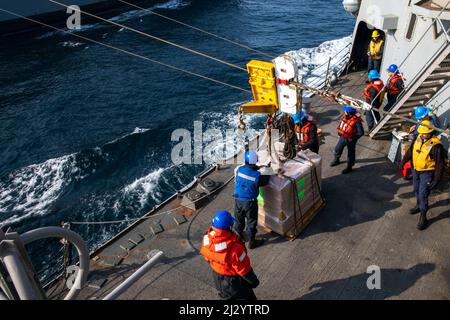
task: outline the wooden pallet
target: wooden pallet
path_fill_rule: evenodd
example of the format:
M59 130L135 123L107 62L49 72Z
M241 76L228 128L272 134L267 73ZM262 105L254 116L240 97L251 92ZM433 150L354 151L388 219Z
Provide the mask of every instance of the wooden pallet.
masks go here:
M317 214L325 205L325 201L321 199L321 200L316 203L310 210L303 214L303 222L302 224L302 219L299 218L296 222L296 226L291 228L285 235L285 236L291 241L295 240L298 236L307 226L313 219Z

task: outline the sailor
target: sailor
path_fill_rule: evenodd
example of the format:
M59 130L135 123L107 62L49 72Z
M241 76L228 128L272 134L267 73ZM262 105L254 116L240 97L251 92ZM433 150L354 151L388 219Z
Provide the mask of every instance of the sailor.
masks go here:
M300 115L298 114L293 114L292 117L296 126L294 128L298 142L298 150L304 150L308 149L318 154L319 150L319 142L316 123L318 122L315 118L303 111Z
M414 112L414 116L416 120L422 122L426 120L430 121L434 127L439 127L439 122L436 116L432 113L430 108L425 106L419 106L417 107L416 107ZM410 128L410 133L414 134L413 135L413 139L414 141L418 134L418 129L420 126L420 124L416 125L415 125Z
M378 121L380 118L379 113L373 109L380 109L384 96L383 91L384 85L380 77L379 73L375 70L371 70L368 75L369 83L366 87L363 93L367 103L373 107L372 111L369 110L365 112L365 115L369 131L374 127L375 121L373 115L374 114Z
M445 153L441 142L439 138L435 136L435 131L432 127L432 123L428 120L423 120L418 130L418 136L414 141L411 148L408 149L402 160L402 165L412 159L413 175L413 180L414 190L416 197L416 206L410 210L410 214L420 213L420 218L417 227L420 230L424 230L428 225L428 221L426 215L429 209L428 198L431 190L436 187L439 181L442 177L445 169Z
M215 214L212 221L212 225L208 231L204 236L200 253L204 256L205 260L210 263L210 267L212 268L215 287L219 292L219 296L223 299L229 300L233 299L242 300L257 300L253 290L259 285L259 281L252 268L250 262L245 246L241 239L232 231L231 227L235 220L228 211L220 211Z
M378 30L374 30L372 34L372 39L369 45L368 51L367 54L369 58L368 59L368 70L374 70L374 69L378 72L380 72L381 62L382 57L384 48L384 42L381 38L381 36Z
M404 83L403 78L396 64L391 64L387 70L389 78L388 79L388 83L386 84L387 98L388 101L384 108L384 111L389 111L393 106L396 103L398 95L404 90Z
M334 159L330 165L332 167L340 164L340 157L342 154L344 147L347 146L348 153L347 168L342 171L343 174L346 174L352 171L352 167L354 166L355 162L356 145L359 138L364 135L364 130L362 125L362 121L361 115L357 113L355 109L349 106L344 106L343 110L345 111L344 115L339 125L338 129L339 139L334 152Z
M267 184L270 177L269 175L263 175L257 170L260 169L256 165L258 158L256 152L252 150L245 151L244 158L245 164L236 168L235 171L235 188L234 192L235 202L235 216L236 220L234 228L238 235L242 238L246 222L247 222L247 232L249 243L249 249L253 249L261 245L265 241L261 239L256 239L257 227L258 209L257 198L259 194L259 187Z

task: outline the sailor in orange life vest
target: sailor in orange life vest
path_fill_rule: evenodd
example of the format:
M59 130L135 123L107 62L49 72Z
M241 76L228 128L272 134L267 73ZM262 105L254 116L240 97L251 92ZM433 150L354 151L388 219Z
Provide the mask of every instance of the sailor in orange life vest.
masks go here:
M252 268L250 262L245 246L240 237L232 232L231 227L235 220L228 211L220 211L213 216L212 226L204 236L200 253L204 256L205 260L210 263L213 273L215 287L219 292L219 296L223 299L234 299L257 300L253 290L259 285L259 281Z
M304 150L308 149L316 153L320 152L319 151L319 141L317 132L317 128L316 124L317 120L303 111L300 115L298 114L293 114L292 117L294 121L295 125L294 130L296 134L298 142L298 147L300 150Z
M366 102L371 105L374 109L378 109L381 107L384 95L382 91L384 87L383 83L380 79L379 73L375 70L371 70L368 75L369 83L364 90L363 95L366 99ZM379 114L376 110L372 110L373 114L370 110L366 111L365 115L369 131L372 130L375 123L373 115L374 113L378 121L380 118Z
M344 106L343 110L345 111L344 115L339 125L338 129L339 139L334 152L334 159L330 165L332 167L340 164L340 157L342 154L344 147L347 146L348 152L347 168L342 171L343 175L351 172L353 167L355 163L355 157L357 140L364 135L364 130L362 125L362 121L361 115L357 113L355 109L349 106Z
M380 72L381 65L381 61L384 48L384 42L381 38L381 33L380 35L379 31L375 30L372 34L372 39L369 45L368 52L367 51L368 59L368 70L375 70L378 72Z
M444 173L445 167L445 152L439 138L434 135L435 131L432 127L432 123L428 120L423 120L418 130L418 135L417 137L402 159L402 165L412 159L413 175L413 184L417 202L415 207L410 210L410 214L420 213L420 218L417 227L420 230L424 230L428 225L428 221L426 215L429 208L428 199L431 190L435 188Z
M388 101L384 108L384 111L389 111L393 106L396 103L398 95L404 90L404 83L403 78L399 71L398 66L392 63L387 70L389 78L387 85L386 83L387 99Z

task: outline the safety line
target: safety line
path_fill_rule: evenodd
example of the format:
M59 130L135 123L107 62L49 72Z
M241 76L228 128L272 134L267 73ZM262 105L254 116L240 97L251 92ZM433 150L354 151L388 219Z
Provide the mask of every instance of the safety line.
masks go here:
M190 71L167 64L147 57L142 55L131 52L127 50L123 49L94 40L90 38L62 29L53 26L42 22L10 11L2 8L0 10L7 13L27 20L41 25L64 33L83 39L102 46L139 58L161 65L165 67L185 73L194 76L198 77L223 85L245 92L251 93L251 91L231 84Z
M123 28L136 33L155 40L171 45L189 52L220 63L224 64L242 71L247 72L246 69L234 64L198 51L175 43L155 36L144 32L110 20L101 17L87 12L82 10L77 10L79 12L92 17L113 25ZM48 0L48 1L67 8L71 7L67 5L54 0Z
M152 14L171 21L198 31L225 41L246 49L267 57L271 59L275 58L275 56L266 53L248 46L238 42L228 39L224 37L205 30L191 25L183 22L161 14L154 11L150 9L142 7L132 3L122 0L116 0L118 1L136 8L150 13Z

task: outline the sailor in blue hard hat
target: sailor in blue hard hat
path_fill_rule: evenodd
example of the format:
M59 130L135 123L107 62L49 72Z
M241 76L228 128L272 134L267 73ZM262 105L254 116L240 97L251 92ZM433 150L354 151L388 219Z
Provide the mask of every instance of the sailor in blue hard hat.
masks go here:
M418 121L423 122L421 121L429 120L433 125L434 126L439 128L439 122L438 118L434 115L432 114L431 109L431 108L424 106L420 106L416 107L414 111L414 118ZM414 126L410 128L410 133L413 133L413 140L414 138L414 141L418 134L418 130L420 126L420 124Z
M214 215L214 216L212 220L212 226L218 229L224 230L230 228L235 222L235 218L227 211L223 210L218 212Z
M220 298L228 300L257 300L253 289L259 285L259 280L254 272L249 259L245 245L239 237L233 232L231 228L235 220L228 211L223 210L216 213L212 220L212 226L204 236L200 252L211 267L214 280L214 284L219 293Z
M294 128L296 135L298 143L298 150L304 150L308 149L316 153L320 152L319 151L319 140L317 127L316 125L317 121L313 116L309 115L303 110L300 115L296 114L292 115L293 120L295 125Z
M378 121L381 118L377 110L381 107L384 95L383 91L384 85L380 78L380 74L375 70L370 70L368 75L369 83L364 90L363 95L366 99L366 102L372 106L372 111L366 111L365 115L369 131L374 127L375 121L373 115L374 114Z
M396 64L392 64L387 68L389 78L386 85L387 99L388 101L384 108L384 111L389 111L393 107L397 100L397 97L401 94L404 89L404 84L403 77L399 70L398 66Z
M256 239L257 228L258 209L257 198L259 194L259 187L266 185L268 183L270 176L261 174L257 165L258 157L254 150L249 150L245 152L244 157L245 164L236 168L235 173L235 188L234 192L235 202L235 215L236 221L234 227L235 230L242 239L246 224L249 244L249 248L252 249L260 246L264 241L260 239Z
M334 152L334 159L330 165L332 168L340 163L340 158L345 147L347 147L348 155L347 163L347 167L341 172L344 174L351 172L356 160L356 145L359 138L364 135L364 130L362 124L362 120L361 115L357 113L356 109L350 106L343 106L344 115L339 125L338 130L339 139Z

